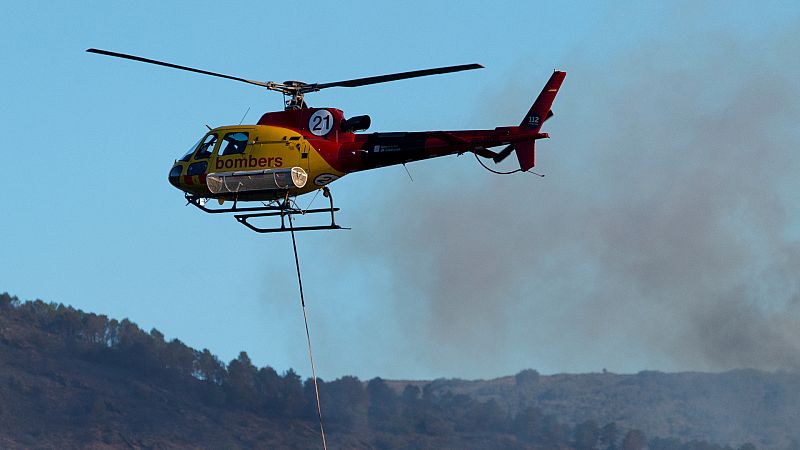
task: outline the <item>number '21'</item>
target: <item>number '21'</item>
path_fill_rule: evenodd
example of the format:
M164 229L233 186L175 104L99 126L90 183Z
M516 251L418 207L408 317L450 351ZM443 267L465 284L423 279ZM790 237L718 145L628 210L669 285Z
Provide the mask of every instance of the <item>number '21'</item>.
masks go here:
M330 121L330 116L327 115L323 116L316 116L312 118L312 131L320 131L330 129L331 126ZM320 125L324 119L325 124L324 128Z

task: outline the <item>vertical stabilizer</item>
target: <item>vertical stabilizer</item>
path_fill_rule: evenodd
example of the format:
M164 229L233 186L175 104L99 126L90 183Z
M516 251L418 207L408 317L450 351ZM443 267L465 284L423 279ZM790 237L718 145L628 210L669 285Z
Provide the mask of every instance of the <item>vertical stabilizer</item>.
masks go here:
M551 108L554 100L566 75L566 72L556 70L552 75L524 118L520 126L530 129L533 133L539 133L544 122L553 115ZM534 167L535 161L535 140L520 142L513 144L514 149L517 155L521 170L526 171Z

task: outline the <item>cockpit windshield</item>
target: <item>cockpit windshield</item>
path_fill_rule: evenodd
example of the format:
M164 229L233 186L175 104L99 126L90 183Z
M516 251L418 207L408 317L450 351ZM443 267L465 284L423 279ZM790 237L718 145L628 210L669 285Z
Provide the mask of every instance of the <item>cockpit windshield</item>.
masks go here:
M189 162L194 154L194 160L207 159L212 155L216 146L219 136L215 133L209 133L196 142L178 161ZM232 132L225 134L223 141L223 150L220 151L221 156L244 153L248 138L248 133L244 132Z
M202 136L198 141L193 144L188 150L179 160L180 161L189 161L189 160L197 147L203 140Z

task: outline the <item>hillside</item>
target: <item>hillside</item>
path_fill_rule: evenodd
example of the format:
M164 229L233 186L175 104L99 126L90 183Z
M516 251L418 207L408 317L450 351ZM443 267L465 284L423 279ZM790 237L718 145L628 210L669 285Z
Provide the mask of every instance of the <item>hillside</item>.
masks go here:
M290 370L280 375L270 367L256 368L245 353L225 365L210 352L191 349L177 340L167 341L156 329L146 333L128 320L117 320L41 301L25 302L0 293L0 448L161 448L320 448L312 386ZM468 448L642 450L754 448L744 443L746 439L761 448L796 449L800 407L797 375L742 371L719 374L665 374L646 372L635 375L594 374L541 376L529 369L515 376L486 381L439 380L406 382L375 379L365 382L350 376L319 384L329 448Z
M563 374L544 376L531 369L513 376L483 381L445 380L417 383L421 387L429 384L432 391L438 395L447 392L469 395L481 401L493 400L513 412L528 406L536 406L544 413L553 415L572 425L587 421L602 423L614 422L623 427L646 430L648 436L673 437L685 440L707 440L720 443L735 443L754 442L765 448L787 448L793 440L797 443L800 437L800 373L771 373L753 370L737 370L719 374L701 373L667 373L644 371L634 375L603 373L573 375ZM392 382L394 389L402 389L408 382Z

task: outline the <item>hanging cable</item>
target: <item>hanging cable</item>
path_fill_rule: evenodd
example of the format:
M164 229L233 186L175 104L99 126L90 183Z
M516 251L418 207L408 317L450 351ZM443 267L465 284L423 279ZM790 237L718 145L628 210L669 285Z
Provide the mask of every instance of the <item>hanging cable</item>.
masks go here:
M311 365L316 401L319 423L323 446L323 450L327 450L326 442L321 411L321 406L318 388L317 378L315 373L315 369L312 350L309 330L305 303L298 256L292 219L292 215L288 214L295 261L301 302L302 307L309 354Z
M477 153L473 153L476 159L482 167L491 172L496 174L503 175L513 174L519 172L524 172L532 174L540 177L544 177L544 175L537 173L528 171L524 171L521 169L517 169L512 171L506 172L502 172L492 169L484 164L480 159Z

